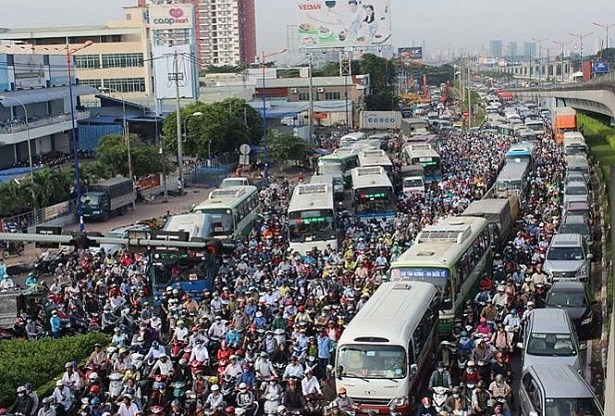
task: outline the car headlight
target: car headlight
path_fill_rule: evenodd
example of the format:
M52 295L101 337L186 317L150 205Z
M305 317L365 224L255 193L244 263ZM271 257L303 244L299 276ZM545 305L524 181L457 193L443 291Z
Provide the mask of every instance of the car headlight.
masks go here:
M389 407L400 407L404 406L408 404L408 398L406 397L397 397L399 398L395 398L389 403Z
M585 262L577 271L577 276L582 275L587 275L587 265Z

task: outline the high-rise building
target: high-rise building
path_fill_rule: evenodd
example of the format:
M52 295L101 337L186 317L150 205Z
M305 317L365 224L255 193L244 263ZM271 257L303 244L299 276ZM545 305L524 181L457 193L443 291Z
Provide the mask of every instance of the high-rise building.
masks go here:
M500 40L490 40L489 43L489 56L492 57L501 57L502 53L502 41Z
M518 56L517 46L517 42L512 41L508 43L507 48L508 49L506 54L509 59L513 59L517 56Z
M197 46L199 57L199 63L201 67L210 66L236 65L255 62L256 53L256 28L255 5L254 0L193 0L196 11L196 22Z
M524 42L524 57L527 59L531 59L536 57L537 55L537 49L536 42Z

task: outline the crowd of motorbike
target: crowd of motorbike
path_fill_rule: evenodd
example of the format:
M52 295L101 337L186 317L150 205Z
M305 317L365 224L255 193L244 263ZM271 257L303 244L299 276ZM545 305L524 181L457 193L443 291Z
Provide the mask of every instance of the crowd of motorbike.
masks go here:
M110 333L110 345L96 345L85 363L68 362L51 396L38 400L33 385L22 385L9 412L40 416L67 415L101 416L168 415L227 415L354 414L358 407L334 377L336 343L345 326L368 300L383 278L388 267L410 244L421 228L444 217L460 214L472 200L482 197L490 188L504 162L504 154L514 138L476 132L438 137L437 141L443 160L443 180L428 186L424 197L399 195L396 220L361 222L342 206L338 213L346 235L338 250L313 250L304 254L289 251L285 235L286 210L292 191L292 181L279 179L260 191L262 216L246 240L239 242L233 255L224 255L213 288L195 299L170 285L157 305L152 304L147 281L147 257L121 250L116 257L81 251L54 265L45 311L27 319L24 337L37 338L46 327L54 338L78 327ZM492 273L483 276L476 299L468 301L464 314L456 321L452 334L440 334L444 341L436 364L415 411L417 416L511 414L513 374L510 363L524 318L540 300L548 281L540 266L559 215L559 188L564 170L562 154L548 134L537 146L527 197L520 202L521 212L514 240L502 242L494 261Z

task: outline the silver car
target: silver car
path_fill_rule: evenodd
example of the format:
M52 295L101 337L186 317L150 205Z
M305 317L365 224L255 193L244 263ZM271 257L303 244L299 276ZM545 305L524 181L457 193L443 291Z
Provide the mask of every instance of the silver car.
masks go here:
M546 253L543 268L552 280L569 280L586 281L590 275L592 254L588 250L587 245L583 238L580 234L558 234L553 236L549 247Z
M589 201L589 190L587 184L583 181L573 181L566 184L564 190L564 197L563 201L565 205L570 202L574 202L578 201L587 202Z

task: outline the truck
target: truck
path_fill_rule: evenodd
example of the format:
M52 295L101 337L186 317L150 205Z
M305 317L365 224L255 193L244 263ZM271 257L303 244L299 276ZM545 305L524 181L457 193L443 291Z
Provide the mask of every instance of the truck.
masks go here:
M499 245L506 242L514 226L519 210L517 196L511 195L505 199L486 199L476 200L471 203L461 215L464 216L481 217L488 221L490 233L492 234L492 240L500 243Z
M572 108L568 107L560 107L556 108L553 114L553 131L554 137L557 143L560 144L563 142L563 133L569 131L576 131L577 129L576 111Z
M587 81L609 73L609 67L607 62L599 61L584 61L582 65L582 80Z
M429 134L429 122L422 118L409 118L405 119L402 119L401 124L402 135L405 141L411 140L413 136Z
M129 206L134 206L136 200L136 196L132 180L128 178L116 177L89 186L87 192L82 196L83 212L84 219L89 220L96 220L107 221L109 217L115 214L124 214Z

